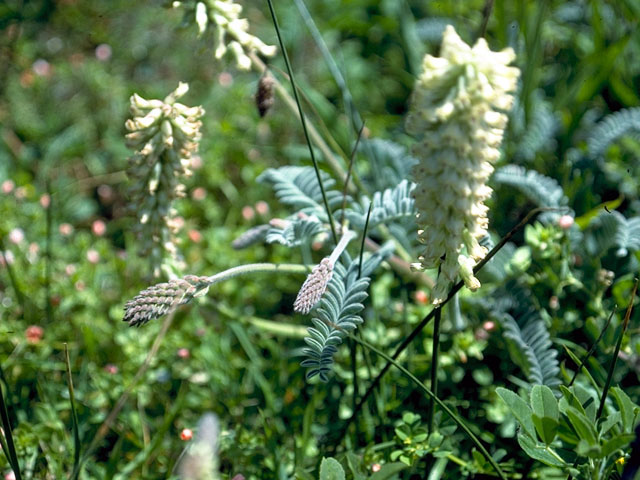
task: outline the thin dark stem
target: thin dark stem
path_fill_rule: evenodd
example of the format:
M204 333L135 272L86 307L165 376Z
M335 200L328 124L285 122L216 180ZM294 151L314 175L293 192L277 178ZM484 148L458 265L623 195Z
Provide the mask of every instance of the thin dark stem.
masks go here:
M440 328L442 308L435 309L432 353L431 376L431 390L435 397L438 395L438 377L439 355ZM434 423L435 401L432 401L428 412L428 417L429 433L434 432Z
M485 37L488 23L493 8L494 0L486 0L483 9L482 14L483 18L478 37L479 38Z
M573 377L568 386L571 387L576 380L577 376L584 366L595 350L598 344L603 337L609 326L613 316L617 308L617 304L616 304L610 314L599 336L595 341L586 355L581 362L574 374Z
M360 251L358 270L358 279L361 275L361 270L362 266L365 243L371 213L372 209L373 202L371 201L369 205L368 211L362 236L362 241Z
M47 181L47 193L49 200L49 205L45 206L46 222L45 259L45 308L47 323L52 323L53 317L53 311L51 301L51 275L52 253L52 211L53 205L51 191Z
M6 445L2 446L8 448L8 452L5 453L17 480L21 480L21 474L13 437L11 424L9 418L3 392L0 390L0 416L4 431L4 436L6 439ZM8 389L6 394L9 394Z
M639 280L636 278L626 313L622 324L621 331L616 344L606 380L600 401L600 404L596 416L596 423L601 416L603 411L615 368L620 350L622 341L628 327L633 307L633 303L637 292Z
M337 441L332 445L328 447L329 453L333 453L337 445L344 437L348 429L371 394L379 384L382 378L390 368L391 363L387 362L370 385L363 396L358 403L351 416L345 421L340 429L336 430L336 435ZM437 310L441 308L448 303L463 286L464 282L460 281L451 289L446 299L427 314L423 319L395 350L391 358L395 361L411 342L420 334L423 329L435 315ZM541 207L531 211L506 235L501 240L474 269L474 274L483 268L486 264L524 225L528 223L533 216L541 212L546 211L559 210L558 208L550 207Z
M346 179L345 178L342 194L343 199L342 201L341 214L341 218L340 223L343 224L344 222L344 213L346 208L347 192L349 183L352 173L354 160L361 138L364 128L364 122L358 133L357 139L351 154L348 167Z
M290 79L294 96L300 116L302 126L314 168L321 191L325 208L327 212L329 224L331 229L334 242L336 245L338 242L338 238L322 180L320 172L310 140L305 118L298 95L297 87L286 49L283 42L276 14L271 0L267 0L269 8L285 63Z
M386 360L389 364L394 366L410 379L425 393L431 398L433 402L438 404L450 417L467 435L482 453L495 470L498 475L501 479L506 480L506 476L497 463L489 453L481 442L461 418L453 411L415 376L405 368L393 359L376 348L372 345L365 341L357 338L349 332L348 336L365 347Z

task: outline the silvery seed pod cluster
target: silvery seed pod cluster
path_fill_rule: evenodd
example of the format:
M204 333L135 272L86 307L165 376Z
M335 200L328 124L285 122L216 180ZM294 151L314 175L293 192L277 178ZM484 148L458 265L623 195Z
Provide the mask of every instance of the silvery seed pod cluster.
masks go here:
M440 57L426 55L423 62L423 70L416 83L406 124L406 130L418 139L411 152L420 162L413 167L412 173L416 186L413 193L418 214L419 239L425 246L418 268L440 268L440 273L432 294L433 303L437 305L445 299L452 284L460 275L468 288L475 290L481 286L473 274L473 267L488 253L477 241L487 233L488 224L486 200L492 192L487 182L500 155L499 150L508 118L506 114L512 106L520 70L509 65L516 57L511 47L496 53L490 50L485 40L480 38L472 48L462 41L450 24L444 31Z
M276 46L267 45L258 38L248 33L249 23L245 18L239 18L243 7L232 0L205 0L203 1L173 1L173 8L181 7L186 9L186 17L194 15L200 36L214 25L215 31L215 59L221 59L229 50L236 59L237 67L242 70L249 70L251 66L251 61L247 53L257 52L265 56L273 56L276 52Z
M191 158L193 153L197 152L201 125L200 117L205 113L202 107L188 107L176 101L188 91L188 84L180 83L177 89L163 100L147 100L134 93L130 100L130 110L133 118L127 120L125 126L129 132L126 136L127 146L136 151L130 159L129 173L132 187L132 201L138 217L138 229L142 243L142 254L149 257L155 277L159 276L163 267L171 274L178 270L180 265L179 257L175 243L175 236L181 224L173 207L173 200L183 196L185 188L181 180L190 174Z

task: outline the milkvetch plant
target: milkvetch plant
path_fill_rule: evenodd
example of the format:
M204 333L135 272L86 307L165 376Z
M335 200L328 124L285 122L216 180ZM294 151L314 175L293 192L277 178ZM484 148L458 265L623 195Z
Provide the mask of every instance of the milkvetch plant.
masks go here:
M416 186L412 193L416 203L420 240L425 246L420 258L419 268L441 268L431 297L435 306L443 302L452 284L460 276L471 290L477 290L481 285L473 273L473 266L486 255L487 249L479 245L479 240L487 234L488 223L486 201L492 192L486 183L500 154L499 149L507 122L507 112L511 108L520 70L509 65L516 58L511 48L498 52L491 51L483 37L472 47L463 42L450 24L445 30L439 57L425 55L423 69L414 89L410 111L406 121L406 130L417 137L418 141L411 150L418 162L411 170Z

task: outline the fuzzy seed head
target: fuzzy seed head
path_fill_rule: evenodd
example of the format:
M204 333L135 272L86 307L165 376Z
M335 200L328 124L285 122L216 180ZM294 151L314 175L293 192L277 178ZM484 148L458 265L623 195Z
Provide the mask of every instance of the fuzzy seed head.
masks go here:
M322 260L319 264L315 266L303 284L298 294L294 304L294 310L301 313L306 314L319 302L327 287L333 273L333 264L328 257Z
M129 323L129 326L141 326L151 320L161 317L179 306L187 303L197 296L201 294L208 288L207 277L201 277L193 275L188 275L180 279L177 279L164 283L157 284L142 291L131 300L126 303L124 308L125 312L123 320Z

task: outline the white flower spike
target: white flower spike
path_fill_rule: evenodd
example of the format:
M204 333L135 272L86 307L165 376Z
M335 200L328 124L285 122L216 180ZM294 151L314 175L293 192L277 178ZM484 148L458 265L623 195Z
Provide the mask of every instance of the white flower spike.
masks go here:
M513 106L513 93L516 89L520 70L509 65L516 57L511 47L496 53L490 50L485 40L480 38L472 48L462 41L450 24L444 32L440 58L426 55L423 62L423 70L415 86L409 114L406 121L406 129L418 139L411 152L420 162L412 168L412 176L417 185L413 194L416 202L419 239L426 247L419 259L421 268L435 268L440 267L441 271L432 294L434 305L443 302L453 282L460 276L469 289L475 290L481 286L473 274L473 267L488 253L477 241L487 233L488 223L486 201L492 191L486 184L500 155L499 149L508 119L506 112Z

